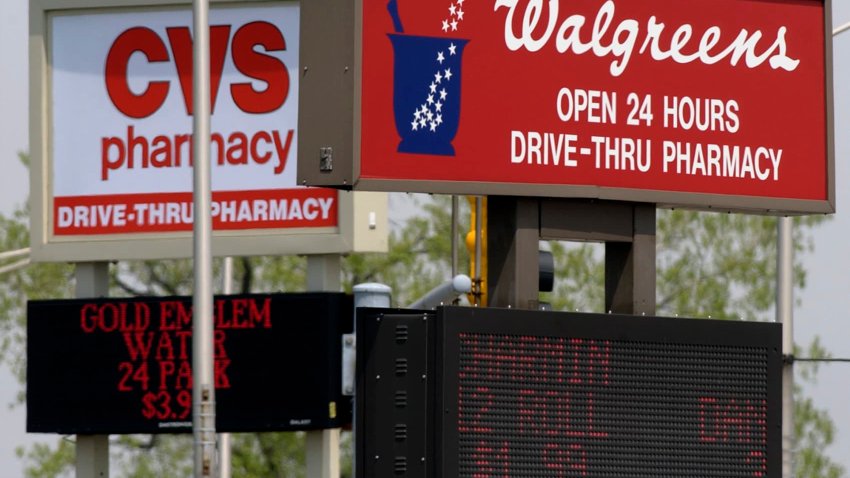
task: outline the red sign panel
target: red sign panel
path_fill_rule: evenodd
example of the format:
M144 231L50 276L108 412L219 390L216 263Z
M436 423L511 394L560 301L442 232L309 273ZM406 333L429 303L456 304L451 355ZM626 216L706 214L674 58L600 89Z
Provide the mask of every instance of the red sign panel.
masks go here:
M54 231L57 236L87 234L111 234L153 232L187 232L193 229L193 198L191 192L180 193L163 193L103 195L60 197L54 198ZM265 229L311 227L336 227L338 214L337 195L335 190L319 188L290 188L288 189L245 191L216 191L212 193L211 212L214 230Z
M450 0L432 2L364 0L360 181L370 187L442 192L594 197L736 209L824 212L834 211L833 191L829 67L825 25L826 4L821 0L696 0L687 2L602 0Z

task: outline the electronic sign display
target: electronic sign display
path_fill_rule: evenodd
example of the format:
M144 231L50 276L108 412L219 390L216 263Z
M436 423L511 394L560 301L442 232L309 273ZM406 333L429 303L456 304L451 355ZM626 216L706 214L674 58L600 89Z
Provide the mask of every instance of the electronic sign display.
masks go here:
M126 299L117 298L34 301L28 303L27 432L77 434L175 433L192 431L192 297L142 297ZM217 431L242 432L308 430L339 427L350 422L350 399L341 395L341 335L351 331L353 303L350 296L340 293L304 293L222 296L214 298L214 342Z
M367 402L357 411L358 431L366 442L358 449L363 476L385 476L402 469L416 477L681 477L779 477L781 469L781 325L763 323L464 308L445 308L430 314L363 314L358 321L360 374L358 396ZM409 364L404 376L399 374L398 363Z

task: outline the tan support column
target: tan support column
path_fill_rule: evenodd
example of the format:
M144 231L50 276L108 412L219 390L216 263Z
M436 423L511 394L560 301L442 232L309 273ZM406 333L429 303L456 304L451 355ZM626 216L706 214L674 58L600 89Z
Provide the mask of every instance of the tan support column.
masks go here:
M306 476L310 478L339 478L340 474L339 456L340 438L340 428L306 432ZM341 259L339 254L330 254L326 255L311 255L307 257L307 291L327 291L336 292L341 290Z
M76 478L109 478L109 446L108 435L77 435L76 442ZM109 278L107 262L75 263L75 277L76 281L75 294L77 298L89 298L106 297L108 293Z

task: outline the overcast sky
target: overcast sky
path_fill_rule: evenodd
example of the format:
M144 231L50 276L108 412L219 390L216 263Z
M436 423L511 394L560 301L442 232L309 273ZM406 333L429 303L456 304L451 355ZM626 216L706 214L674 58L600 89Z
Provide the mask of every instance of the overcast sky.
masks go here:
M850 183L850 168L847 163L850 152L850 135L846 134L850 117L850 32L836 38L834 47L835 126L836 148L836 185L838 201L838 214L815 232L815 251L803 258L809 275L806 290L796 296L802 302L795 310L795 340L801 344L807 344L818 334L824 346L836 357L850 357L850 255L847 248L850 231L850 211L844 193ZM0 130L0 159L2 166L0 177L0 213L8 213L25 201L28 191L27 173L17 159L17 152L28 150L27 5L27 0L1 0L0 5ZM850 364L821 365L817 386L806 388L818 406L827 408L838 427L837 443L826 452L850 470L850 408L847 404L850 391ZM4 477L14 478L22 476L21 465L14 453L15 446L35 440L56 440L51 436L27 436L24 431L25 410L21 407L9 410L5 405L12 402L19 386L3 365L0 374L0 423L4 424L0 436L0 468ZM850 21L850 1L836 0L833 4L833 21L836 26Z

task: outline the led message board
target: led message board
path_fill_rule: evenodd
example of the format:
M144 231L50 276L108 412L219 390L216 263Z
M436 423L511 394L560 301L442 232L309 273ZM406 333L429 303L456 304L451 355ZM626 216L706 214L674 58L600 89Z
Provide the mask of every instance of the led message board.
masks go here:
M192 431L192 302L190 297L33 301L28 304L27 432L66 434L169 433ZM340 394L341 335L351 331L353 303L350 296L339 293L286 294L225 296L215 298L214 314L215 328L214 342L217 431L227 432L307 430L337 427L350 422L350 401Z
M572 476L595 477L780 477L781 468L781 328L778 324L446 307L435 313L384 313L374 309L358 317L358 411L358 462L362 476L386 476L403 469L413 477L545 477Z
M313 185L353 186L358 189L442 193L594 198L751 211L834 212L834 189L830 2L826 0L693 0L679 3L666 0L502 0L482 3L469 1L362 0L355 64L360 63L354 117L359 126L350 169L337 161L332 171L322 170L314 147L299 159L299 178Z

